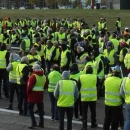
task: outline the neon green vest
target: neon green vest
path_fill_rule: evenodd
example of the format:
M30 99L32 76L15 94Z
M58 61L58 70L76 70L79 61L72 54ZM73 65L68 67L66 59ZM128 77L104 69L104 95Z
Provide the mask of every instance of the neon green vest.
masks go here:
M5 69L6 67L6 58L5 58L7 51L6 50L4 51L0 51L0 69Z
M77 58L76 63L78 64L78 68L80 71L83 70L84 67L86 63L85 59L87 55L88 57L88 55L89 54L85 53L80 57L79 61Z
M66 51L62 51L61 55L61 59L60 66L62 67L66 65L68 61L67 56L66 58L66 53L70 51L68 50L64 50Z
M128 53L128 48L124 47L126 48L121 49L119 57L119 61L122 62L123 60L123 49L126 49Z
M46 60L49 60L50 62L52 55L52 54L55 48L53 45L50 49L46 48Z
M81 70L79 73L75 74L70 74L70 79L74 79L74 80L78 81L79 77L84 74Z
M61 44L61 40L65 38L65 33L60 34L59 32L58 34L58 38L59 44Z
M25 43L25 51L27 51L27 53L30 49L30 40L28 39L24 39Z
M9 79L15 81L16 81L17 84L17 78L16 71L17 65L21 62L17 61L17 62L13 62L11 63L13 68L14 69L10 71L9 74Z
M74 105L74 93L76 84L75 81L69 80L61 80L58 82L59 86L59 97L57 102L57 106L62 107L70 107Z
M16 70L17 80L17 84L20 84L20 79L22 76L22 71L25 66L27 66L27 64L20 64L22 63L18 64Z
M60 54L59 48L56 48L56 57L55 55L54 60L56 60L56 62L59 58Z
M32 75L34 75L36 79L36 83L33 88L32 91L44 91L44 85L46 81L46 79L45 75L41 76L39 76L35 74Z
M129 69L130 67L130 53L127 53L124 59L124 63L126 68Z
M50 72L50 74L48 76L49 83L48 88L48 92L54 92L55 86L57 85L57 81L58 83L61 79L61 74L57 71L53 70L55 71Z
M121 81L121 79L117 77L113 76L108 78L105 80L105 105L112 106L118 106L122 104L122 103L119 92L119 88Z
M111 43L112 42L114 46L115 52L118 52L119 41L116 39L111 39Z
M129 88L130 84L130 78L126 77L128 78L124 78L122 82L123 88L124 94L125 92L125 98L124 96L125 102L126 104L130 104L130 86Z
M115 52L113 48L110 52L109 54L106 48L104 51L104 55L109 59L110 63L108 64L113 65L114 63L114 56Z

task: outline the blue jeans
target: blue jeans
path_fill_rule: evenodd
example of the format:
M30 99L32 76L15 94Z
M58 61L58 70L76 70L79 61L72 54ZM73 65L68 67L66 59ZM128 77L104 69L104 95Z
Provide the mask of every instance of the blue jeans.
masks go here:
M130 104L126 104L126 109L125 107L126 112L126 116L125 121L124 130L130 130Z
M58 115L57 102L54 96L53 92L49 92L49 95L51 103L51 111L52 117L50 118L54 119L58 119L60 117Z

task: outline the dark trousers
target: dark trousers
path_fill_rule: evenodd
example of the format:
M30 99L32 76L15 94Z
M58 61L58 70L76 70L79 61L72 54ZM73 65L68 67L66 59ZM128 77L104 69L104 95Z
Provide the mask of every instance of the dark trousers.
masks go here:
M87 102L82 102L82 106L83 114L82 112L83 125L83 129L87 129L87 117L88 107L90 107L91 115L91 125L95 125L96 123L96 101L85 101Z
M17 83L15 83L9 82L10 92L10 98L9 101L11 106L13 104L14 94L16 90L17 97L17 101L19 101L19 95L18 90Z
M59 118L58 111L56 98L54 96L53 92L49 92L49 95L51 103L51 111L52 117L50 118L54 119L58 119Z
M109 106L105 105L105 116L103 130L109 130L109 129L111 125L111 130L118 130L120 118L121 114L122 108L121 106L115 106L117 107L113 106Z
M0 98L1 96L1 88L3 82L3 89L3 90L5 97L8 97L9 95L8 91L7 80L8 78L7 77L8 75L6 69L0 69ZM4 81L2 82L2 79Z
M78 118L79 117L79 113L81 117L82 115L82 108L81 99L80 101L81 97L79 97L78 100L77 99L74 105L74 112L75 118Z
M39 125L44 126L44 120L43 116L44 118L43 111L43 103L36 103L37 105L38 110L40 119L39 121ZM32 125L36 125L37 124L34 116L34 111L33 111L35 103L28 103L28 108L31 119Z
M47 72L45 73L49 73L51 68L51 63L52 65L51 61L46 60L46 66Z
M19 97L18 107L19 109L19 114L27 115L27 100L26 91L26 87L22 85L18 85Z
M64 130L64 119L65 113L66 111L67 119L67 130L72 130L72 125L73 111L73 107L58 107L59 113L59 117L60 121L59 126L59 130Z

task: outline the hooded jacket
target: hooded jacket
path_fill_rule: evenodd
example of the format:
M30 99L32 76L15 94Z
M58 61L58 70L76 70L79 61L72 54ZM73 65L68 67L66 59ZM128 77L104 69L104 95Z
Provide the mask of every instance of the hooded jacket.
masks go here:
M40 71L33 71L33 72L30 76L28 80L27 87L27 101L30 103L42 103L43 101L43 91L32 91L32 90L36 83L36 77L32 74L35 74L39 76L43 76L44 75L42 70ZM43 82L43 88L45 89L47 85L45 80L45 85Z

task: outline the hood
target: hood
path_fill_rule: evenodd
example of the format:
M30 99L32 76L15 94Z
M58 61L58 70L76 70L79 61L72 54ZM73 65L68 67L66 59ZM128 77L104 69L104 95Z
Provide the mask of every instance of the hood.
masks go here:
M20 61L20 56L19 55L15 53L11 53L10 56L10 58L9 58L11 62L18 61Z
M39 76L43 76L44 74L43 70L39 71L33 71L33 74L35 74Z

